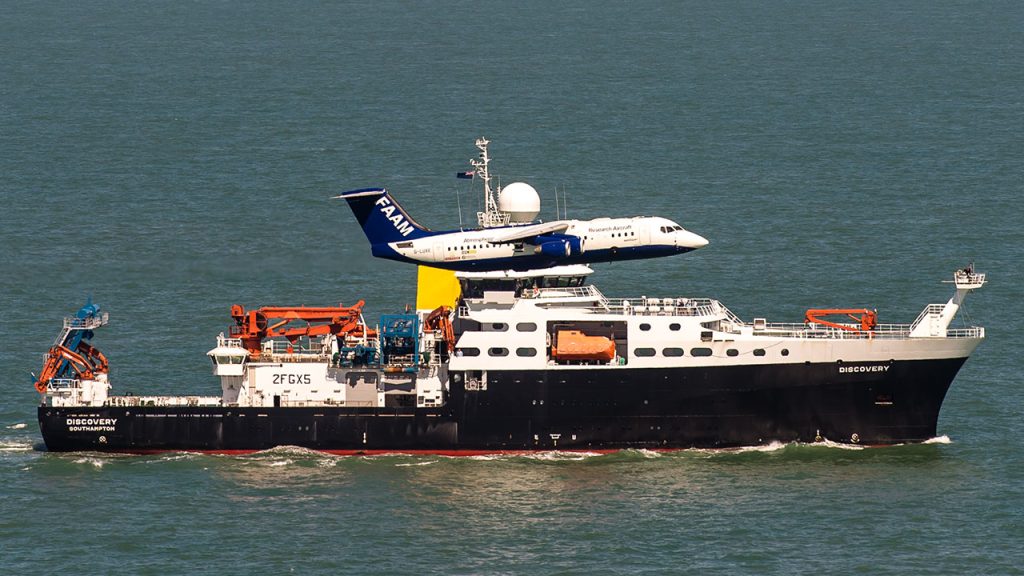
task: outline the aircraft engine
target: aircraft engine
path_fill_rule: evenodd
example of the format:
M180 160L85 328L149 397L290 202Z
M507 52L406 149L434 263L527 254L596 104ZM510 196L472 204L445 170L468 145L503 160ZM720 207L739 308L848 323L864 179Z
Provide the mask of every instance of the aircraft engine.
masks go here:
M573 255L577 255L582 253L582 246L579 238L575 236L563 235L546 235L537 237L538 243L537 248L539 252L545 255L555 257L567 257Z

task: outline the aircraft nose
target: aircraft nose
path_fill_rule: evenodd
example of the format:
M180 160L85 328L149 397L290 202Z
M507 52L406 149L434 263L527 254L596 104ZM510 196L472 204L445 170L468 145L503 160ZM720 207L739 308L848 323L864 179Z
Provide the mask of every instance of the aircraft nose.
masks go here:
M708 245L709 241L700 235L684 230L679 230L675 232L676 238L676 245L679 247L693 249L698 249Z

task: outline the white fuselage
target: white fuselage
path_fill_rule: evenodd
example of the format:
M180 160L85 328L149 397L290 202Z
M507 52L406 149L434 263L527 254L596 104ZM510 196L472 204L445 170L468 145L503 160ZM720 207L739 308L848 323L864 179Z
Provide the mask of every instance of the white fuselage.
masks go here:
M579 239L579 252L565 256L577 256L582 261L588 261L587 253L601 261L607 253L622 253L622 259L632 258L634 249L662 249L668 254L696 249L707 244L705 239L684 229L673 221L659 217L634 217L630 218L601 218L590 220L569 220L567 228L558 234ZM494 228L440 234L407 241L394 242L387 244L398 256L427 264L490 260L533 256L540 253L539 243L521 240L497 242L489 240L496 235Z

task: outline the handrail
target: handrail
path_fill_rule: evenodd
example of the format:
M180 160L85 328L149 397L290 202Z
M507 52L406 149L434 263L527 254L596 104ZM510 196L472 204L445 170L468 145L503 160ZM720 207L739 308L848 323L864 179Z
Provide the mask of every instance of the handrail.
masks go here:
M63 321L63 327L67 329L90 329L102 326L109 323L109 313L104 312L96 316L92 316L85 318L69 317L65 317Z
M925 308L919 315L911 325L911 331L915 328L928 317L941 315L944 309L944 304L928 304Z

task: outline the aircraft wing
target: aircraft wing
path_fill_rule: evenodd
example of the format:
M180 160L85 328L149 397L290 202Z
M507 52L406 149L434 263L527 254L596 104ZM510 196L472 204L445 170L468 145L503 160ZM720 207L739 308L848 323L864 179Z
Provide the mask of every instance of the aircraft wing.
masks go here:
M507 228L501 230L490 236L485 238L486 241L493 243L505 243L526 240L545 234L565 231L569 226L571 222L564 220L552 222Z

